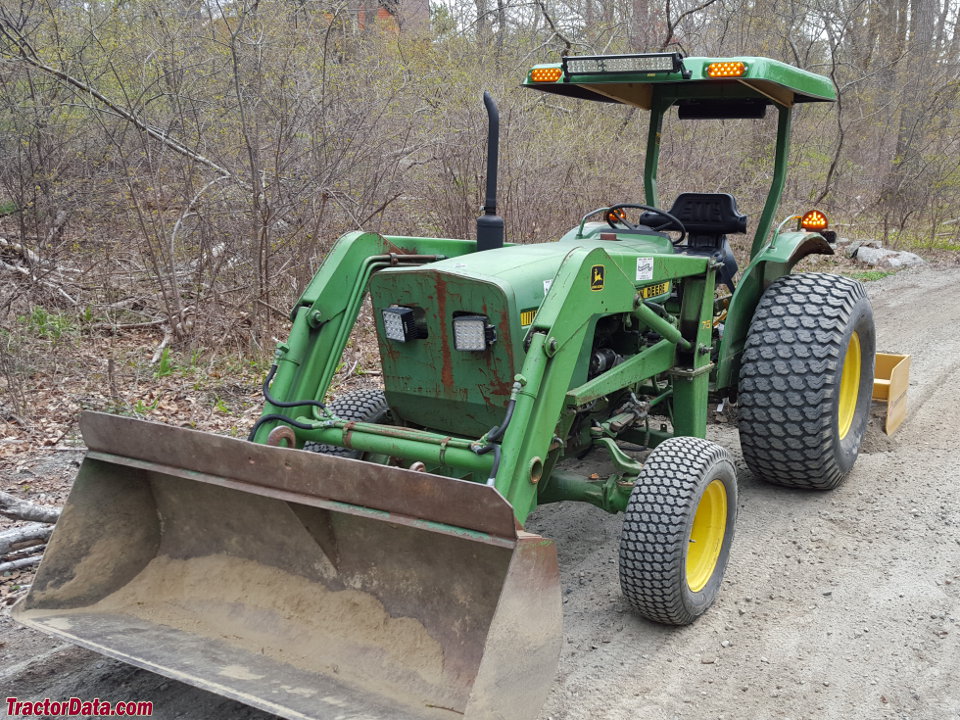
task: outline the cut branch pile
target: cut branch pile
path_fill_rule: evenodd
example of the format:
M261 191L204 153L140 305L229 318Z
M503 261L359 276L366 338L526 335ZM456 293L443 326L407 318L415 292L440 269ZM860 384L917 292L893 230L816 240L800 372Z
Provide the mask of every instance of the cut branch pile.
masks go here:
M0 269L7 271L45 288L64 300L72 307L78 307L76 277L80 270L55 264L42 258L23 244L0 237Z
M13 519L28 521L32 524L0 532L0 573L26 568L39 564L47 542L53 530L53 526L62 511L58 508L40 505L20 499L8 493L0 492L0 514Z

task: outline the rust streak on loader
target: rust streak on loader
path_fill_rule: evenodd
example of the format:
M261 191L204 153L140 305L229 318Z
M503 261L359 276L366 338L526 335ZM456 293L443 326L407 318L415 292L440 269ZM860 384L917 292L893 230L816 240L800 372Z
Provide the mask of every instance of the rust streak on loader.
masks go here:
M426 473L262 445L130 419L86 413L80 425L89 450L28 599L14 611L19 621L102 653L289 718L502 718L535 716L552 681L561 641L561 607L555 546L549 540L517 530L511 507L494 488Z

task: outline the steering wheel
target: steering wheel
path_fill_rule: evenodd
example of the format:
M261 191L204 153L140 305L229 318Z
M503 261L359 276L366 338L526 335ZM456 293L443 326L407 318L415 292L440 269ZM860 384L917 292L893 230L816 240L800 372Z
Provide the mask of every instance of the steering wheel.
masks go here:
M680 232L679 238L671 241L674 246L678 245L686 239L687 233L686 229L682 222L673 215L659 208L640 204L621 203L609 207L604 212L604 216L611 228L616 229L618 223L634 230L640 229L639 225L626 220L626 213L616 212L625 209L639 209L662 217L666 221L656 226L647 226L656 231L670 229Z

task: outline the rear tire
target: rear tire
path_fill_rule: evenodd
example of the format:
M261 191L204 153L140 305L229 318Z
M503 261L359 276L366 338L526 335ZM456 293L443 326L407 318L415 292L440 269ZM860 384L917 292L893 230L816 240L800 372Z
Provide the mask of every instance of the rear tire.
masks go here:
M633 490L625 513L619 553L619 573L622 592L633 608L642 616L661 624L689 625L712 605L721 585L735 529L738 497L735 469L727 449L706 440L690 437L669 438L655 448L646 461Z
M756 476L770 483L798 488L831 489L840 484L855 462L868 423L874 371L875 337L872 309L862 284L852 279L821 273L781 276L764 292L751 323L741 365L738 406L740 439L746 464Z
M349 392L336 398L327 405L327 409L336 416L348 422L365 422L385 424L391 424L392 416L383 391L378 389L363 389ZM308 441L304 443L303 450L324 454L353 459L366 459L362 451Z

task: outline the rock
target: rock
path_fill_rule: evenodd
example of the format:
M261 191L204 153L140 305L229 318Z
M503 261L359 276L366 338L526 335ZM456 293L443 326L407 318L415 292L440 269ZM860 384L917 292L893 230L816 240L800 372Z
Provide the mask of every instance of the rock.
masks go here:
M893 265L893 267L910 267L925 264L925 261L919 256L913 253L905 251L902 251L897 253L895 258L891 260L898 262L900 265Z
M728 648L732 646L732 642L728 640L724 640L719 644L724 648Z
M855 258L858 252L861 248L871 248L878 249L882 248L882 244L879 240L864 239L859 240L848 240L849 246L842 248L848 257Z
M870 247L865 245L858 248L853 257L857 260L871 265L880 266L886 263L887 258L897 253L895 251Z
M873 266L895 269L920 265L926 263L921 257L911 252L861 246L854 255L855 259Z

